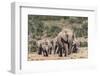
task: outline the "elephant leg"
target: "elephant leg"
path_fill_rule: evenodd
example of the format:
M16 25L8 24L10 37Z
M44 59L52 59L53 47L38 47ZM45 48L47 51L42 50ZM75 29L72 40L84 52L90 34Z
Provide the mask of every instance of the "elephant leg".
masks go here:
M43 50L43 56L45 56L45 50Z
M57 46L55 46L54 50L54 54L57 54Z
M54 46L53 52L54 50L54 54L56 54L56 51Z
M45 50L43 50L43 54L44 56L48 56L48 52Z
M72 46L72 44L70 44L70 48L71 54L73 53Z
M48 56L48 54L46 50L45 53L46 55L44 56Z
M72 48L73 54L75 51L74 45L73 44Z
M49 49L48 52L48 54L51 54L51 49Z
M63 51L61 47L59 47L59 57L62 57Z
M76 53L78 52L78 48L76 44L73 46L73 52Z
M59 48L57 46L56 53L56 54L60 53L58 51Z
M64 56L68 56L68 44L65 43L64 46Z
M49 49L49 54L52 54L52 48Z
M68 42L68 55L72 54L71 53L70 48L70 44Z
M73 50L72 49L72 43L70 41L68 44L68 54L72 54Z
M48 51L48 54L50 54L50 48Z
M38 52L39 55L42 55L42 47L39 47Z

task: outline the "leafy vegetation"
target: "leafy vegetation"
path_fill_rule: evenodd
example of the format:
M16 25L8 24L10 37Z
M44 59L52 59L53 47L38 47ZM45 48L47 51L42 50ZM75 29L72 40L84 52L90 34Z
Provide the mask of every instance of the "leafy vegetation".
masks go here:
M86 42L80 42L80 47L87 47L88 45L88 43Z

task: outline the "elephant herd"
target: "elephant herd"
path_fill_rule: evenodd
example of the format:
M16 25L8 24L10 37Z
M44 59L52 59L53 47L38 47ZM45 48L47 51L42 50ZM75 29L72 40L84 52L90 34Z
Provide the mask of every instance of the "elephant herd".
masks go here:
M38 55L42 55L47 57L52 54L54 55L58 55L60 57L65 56L65 57L73 53L77 53L79 49L79 45L80 45L78 41L76 39L74 34L72 30L69 29L65 29L63 30L59 33L58 34L56 37L51 39L52 38L46 38L39 40L35 43L37 43L37 51Z

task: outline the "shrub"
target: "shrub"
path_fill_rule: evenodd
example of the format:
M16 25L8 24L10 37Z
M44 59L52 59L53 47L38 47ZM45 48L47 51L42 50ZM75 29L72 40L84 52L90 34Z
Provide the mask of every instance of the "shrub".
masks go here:
M87 47L88 46L88 42L80 42L80 47Z

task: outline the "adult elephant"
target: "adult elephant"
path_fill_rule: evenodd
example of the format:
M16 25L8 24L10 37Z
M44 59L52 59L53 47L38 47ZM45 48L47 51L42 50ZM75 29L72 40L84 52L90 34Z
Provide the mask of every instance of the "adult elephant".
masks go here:
M62 57L64 53L64 56L69 56L67 55L72 53L72 44L74 39L74 35L72 30L68 29L64 29L58 34L57 38L57 42L59 47L58 52L59 50L59 56Z

